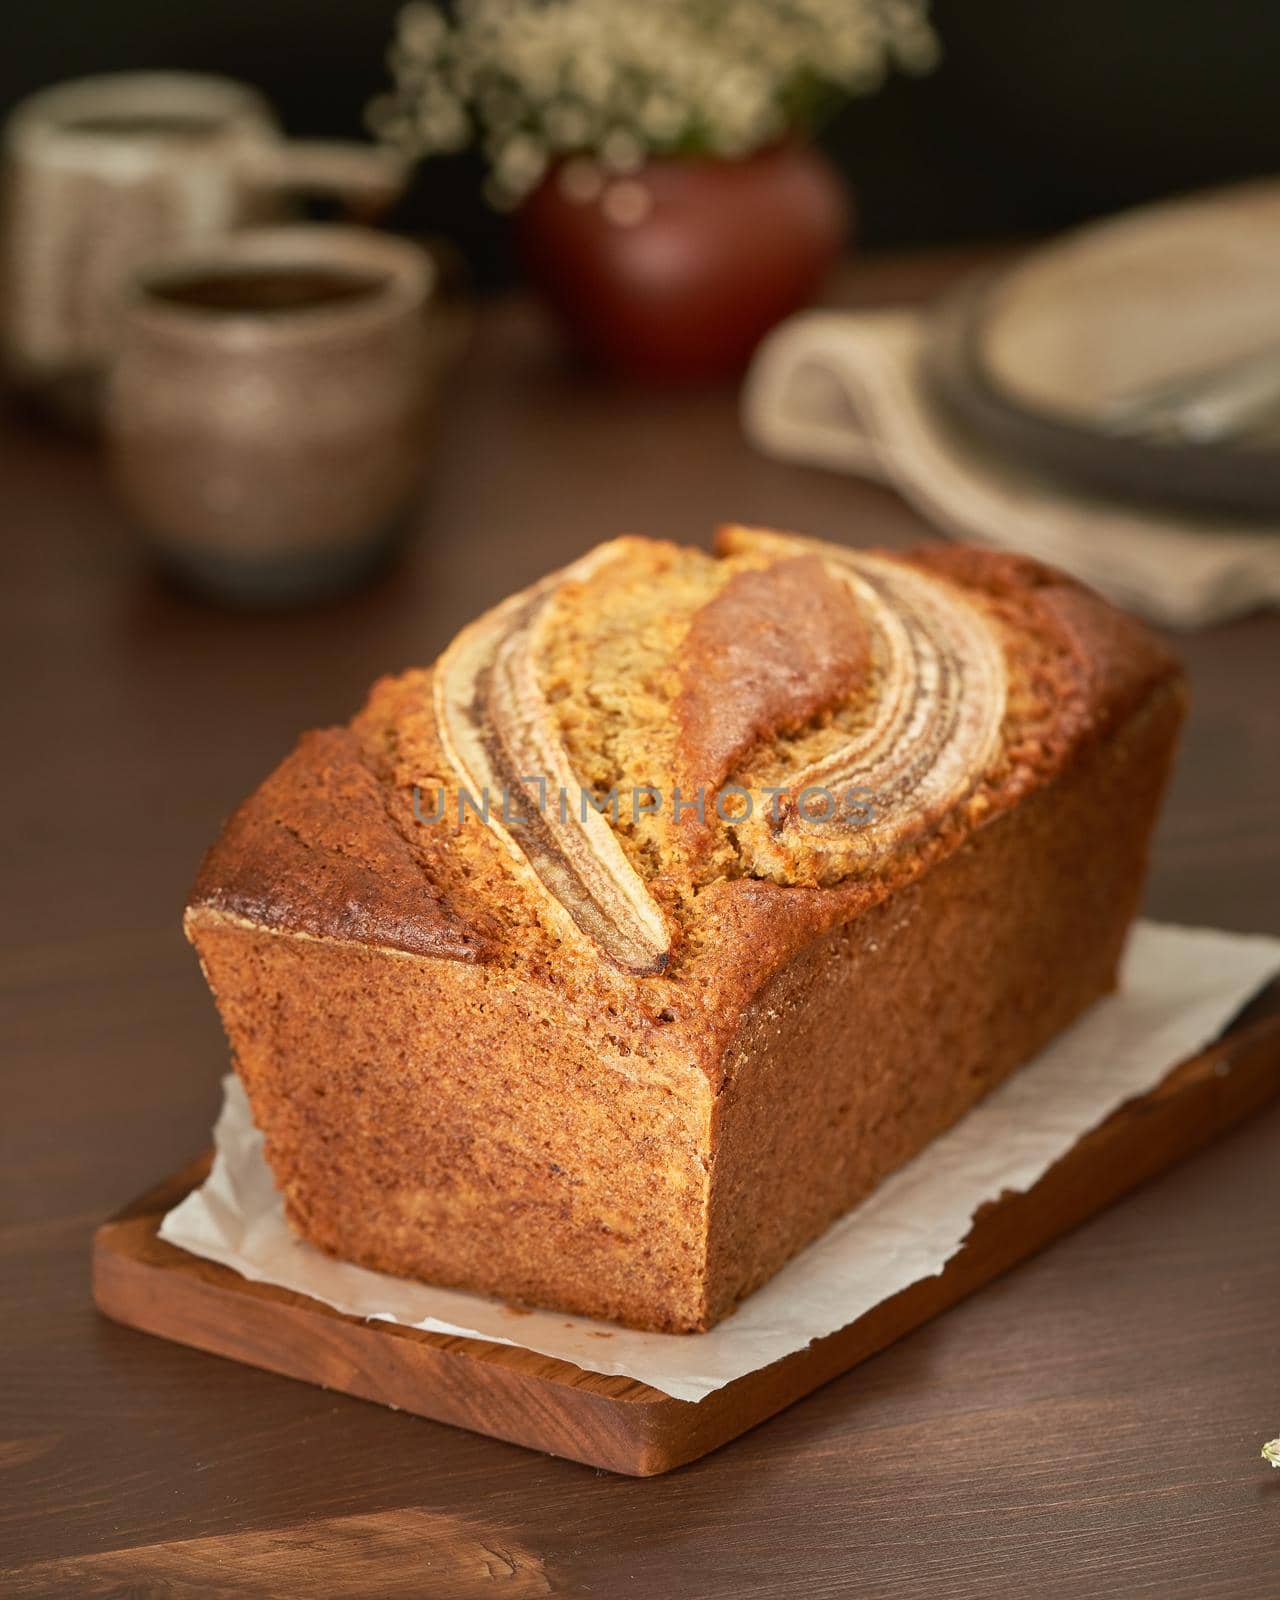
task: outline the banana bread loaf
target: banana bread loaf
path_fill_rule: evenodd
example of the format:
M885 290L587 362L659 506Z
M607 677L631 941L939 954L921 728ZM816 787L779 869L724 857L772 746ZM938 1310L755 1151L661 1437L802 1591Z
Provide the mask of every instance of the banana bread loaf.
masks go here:
M638 538L610 542L478 619L431 668L380 681L351 725L311 733L230 820L202 866L186 917L295 1230L327 1251L377 1269L664 1331L705 1330L1112 987L1184 705L1179 669L1154 636L1076 584L1027 559L949 545L893 555L737 527L721 530L714 554Z

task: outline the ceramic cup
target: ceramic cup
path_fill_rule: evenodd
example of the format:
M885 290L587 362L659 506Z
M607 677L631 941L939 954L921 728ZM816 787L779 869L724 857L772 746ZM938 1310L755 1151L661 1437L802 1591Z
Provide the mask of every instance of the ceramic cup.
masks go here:
M69 82L40 92L18 106L6 125L3 143L3 345L8 373L18 384L90 417L118 334L120 290L133 271L160 252L288 215L292 197L307 191L335 196L357 215L369 215L395 198L405 178L399 159L371 145L284 140L268 103L253 89L230 79L167 72L110 75Z
M143 271L125 304L120 348L107 387L106 435L114 476L138 523L165 567L207 594L236 604L297 604L339 591L373 570L397 539L423 463L436 331L428 317L435 272L429 255L406 240L352 226L304 225L244 231L203 252L186 252Z

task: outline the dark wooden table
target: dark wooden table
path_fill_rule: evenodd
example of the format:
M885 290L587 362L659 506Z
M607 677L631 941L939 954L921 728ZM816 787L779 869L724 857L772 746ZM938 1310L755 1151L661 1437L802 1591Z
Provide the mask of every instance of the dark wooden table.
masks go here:
M224 616L168 592L150 578L90 450L11 419L0 430L4 652L4 1097L0 1114L0 1593L21 1595L250 1594L383 1597L554 1594L655 1597L1152 1595L1265 1599L1280 1594L1280 1478L1258 1459L1259 1444L1280 1431L1280 1108L1274 1109L889 1351L717 1454L664 1479L625 1481L151 1340L101 1320L88 1300L89 1236L101 1218L205 1146L226 1059L219 1027L177 923L186 886L220 819L308 727L347 718L376 674L429 660L469 614L602 537L629 530L704 542L717 519L747 519L896 544L924 529L889 492L757 458L741 439L732 393L627 394L559 367L538 316L517 302L484 312L471 356L444 403L416 543L405 565L369 592L326 610L282 619ZM1156 850L1148 908L1159 917L1275 933L1280 923L1280 617L1257 617L1180 640L1196 686L1194 714ZM837 286L847 303L927 295L967 263L955 255L862 266Z

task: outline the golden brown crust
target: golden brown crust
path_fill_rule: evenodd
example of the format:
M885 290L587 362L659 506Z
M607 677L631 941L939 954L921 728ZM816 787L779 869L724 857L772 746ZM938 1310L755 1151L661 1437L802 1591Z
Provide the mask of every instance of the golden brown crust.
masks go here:
M1177 659L1159 638L1136 619L1110 605L1095 592L1065 574L1027 556L953 544L929 544L909 550L899 558L984 597L1033 666L1044 702L1053 708L1051 744L1057 767L1069 760L1082 741L1117 724L1159 684L1181 676Z
M362 758L359 742L348 728L332 728L305 734L294 751L227 823L217 843L207 853L190 896L188 911L215 910L263 928L385 947L419 955L470 961L486 959L494 951L494 928L480 915L463 916L444 884L429 877L388 810L384 788Z
M774 562L764 569L739 572L695 615L679 652L680 687L673 709L677 728L678 778L683 795L714 794L759 739L796 730L838 699L854 693L865 680L871 663L867 628L847 587L833 578L816 556L805 555Z
M511 870L511 857L472 812L457 818L458 780L450 770L431 708L431 674L414 672L380 682L350 730L334 729L305 737L295 752L236 814L204 864L192 897L267 926L456 958L523 962L555 959L563 934ZM705 983L699 959L706 910L740 899L745 908L768 904L767 917L819 930L915 876L958 844L968 829L988 821L1067 765L1161 682L1176 676L1176 662L1153 635L1076 583L1027 558L955 546L929 546L892 558L952 583L985 608L1001 630L1004 650L1024 694L1010 720L1000 759L961 811L892 859L876 877L804 890L797 901L726 869L689 884L678 880L687 862L672 859L649 882L679 936L669 975ZM678 702L690 779L697 764L708 779L767 733L796 725L807 705L802 687L748 696L726 719L727 732L716 734L710 699L699 700L689 669L700 658L718 683L711 647L734 616L754 616L780 592L789 619L803 596L814 592L808 557L799 557L779 590L764 572L737 573L695 617L683 652L684 686ZM845 630L843 648L798 647L818 681L808 704L820 712L844 677L856 691L859 635L831 595L820 590L824 613ZM715 967L734 965L736 943L715 935ZM433 825L418 819L440 810Z
M1113 986L1124 939L1141 894L1149 836L1182 714L1181 693L1166 684L1070 768L909 884L819 936L793 945L764 988L746 1003L722 1060L713 1134L715 1155L709 1221L711 1322L773 1274L791 1255L945 1129Z
M1163 645L1082 587L1026 559L948 546L883 556L964 597L997 638L1009 685L995 754L959 801L873 871L827 883L763 881L718 854L693 873L686 854L618 833L675 935L666 969L645 975L620 969L517 868L510 846L456 802L460 786L434 713L431 672L381 680L351 727L310 735L232 819L201 869L188 919L297 1228L325 1248L379 1267L662 1329L705 1327L1108 985L1142 878L1147 837L1182 710L1181 678ZM684 717L705 770L758 771L775 734L799 747L841 736L861 685L852 629L839 650L799 647L817 682L747 697L717 733L712 694ZM649 718L702 658L714 679L713 641L743 599L755 615L762 562L727 542L724 574L707 557L628 540L619 569L685 585L689 633L642 656ZM566 737L589 742L591 707L618 686L601 684L563 710ZM798 590L812 592L807 549L790 550ZM935 985L949 963L964 984L940 996ZM620 691L611 705L614 732L631 702ZM579 692L567 668L550 693Z

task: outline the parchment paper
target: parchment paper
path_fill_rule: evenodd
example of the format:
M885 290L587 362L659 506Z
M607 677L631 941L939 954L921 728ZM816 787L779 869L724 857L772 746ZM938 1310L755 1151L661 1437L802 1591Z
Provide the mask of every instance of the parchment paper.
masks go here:
M209 1179L164 1218L161 1238L255 1279L307 1294L349 1314L529 1348L599 1373L628 1375L690 1402L849 1323L913 1282L938 1273L963 1242L975 1210L1002 1192L1026 1190L1085 1133L1125 1101L1152 1088L1172 1067L1199 1051L1280 968L1280 939L1138 923L1129 942L1120 993L1099 1003L1085 1018L806 1250L713 1331L692 1335L650 1334L553 1312L520 1313L477 1295L414 1283L330 1259L289 1232L239 1080L226 1078L224 1106L215 1131L216 1157Z

